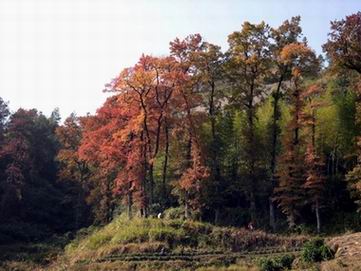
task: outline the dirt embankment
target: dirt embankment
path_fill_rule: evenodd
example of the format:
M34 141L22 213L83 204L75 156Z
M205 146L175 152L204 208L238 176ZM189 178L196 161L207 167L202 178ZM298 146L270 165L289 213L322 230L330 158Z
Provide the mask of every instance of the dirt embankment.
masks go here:
M361 270L361 232L357 232L359 233L348 234L341 236L335 237L331 239L326 244L331 247L335 252L335 259L331 261L322 264L322 270L328 271L345 270L354 271Z

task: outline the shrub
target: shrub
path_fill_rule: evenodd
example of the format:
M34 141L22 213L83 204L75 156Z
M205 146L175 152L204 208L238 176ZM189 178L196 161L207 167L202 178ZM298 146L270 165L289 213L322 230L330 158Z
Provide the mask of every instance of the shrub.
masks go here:
M302 259L306 262L319 262L325 260L329 260L333 258L334 254L330 248L326 245L324 244L324 240L320 238L316 238L305 243L305 244L302 251Z
M170 208L164 211L164 218L167 219L184 219L184 212L185 212L183 207L178 207L176 208Z
M262 258L259 262L259 266L261 271L275 271L286 270L291 269L292 265L293 262L295 258L294 255L290 254L286 254L279 257L271 258Z
M261 271L275 271L279 269L276 269L275 263L272 259L268 258L262 258L259 262L259 266Z
M286 254L279 257L278 261L283 268L286 269L290 269L292 268L292 264L295 258L295 256L291 254Z

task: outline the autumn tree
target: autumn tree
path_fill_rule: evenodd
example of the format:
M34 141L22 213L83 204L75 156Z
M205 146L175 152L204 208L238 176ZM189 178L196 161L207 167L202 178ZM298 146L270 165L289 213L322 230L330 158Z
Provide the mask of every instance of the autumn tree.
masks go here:
M304 153L302 148L304 144L304 139L301 135L301 129L303 128L302 115L304 107L303 95L304 89L302 85L302 76L309 72L317 70L319 65L316 57L313 51L304 43L292 43L284 47L280 55L282 60L287 65L292 65L292 75L290 88L288 91L291 108L290 111L291 115L291 119L286 128L283 143L283 152L280 157L278 170L279 182L278 186L275 190L275 198L280 208L287 216L289 227L292 228L296 225L296 219L299 214L299 208L303 205L304 197L303 185L305 180Z
M270 125L270 168L271 190L269 202L269 207L270 225L274 232L276 230L275 211L274 203L272 199L273 190L276 186L276 177L277 159L280 148L280 139L281 128L279 122L281 117L280 104L281 100L284 95L283 87L284 83L290 79L291 75L292 63L285 63L281 58L281 53L284 47L292 43L298 42L302 34L302 30L300 26L300 16L297 16L283 22L282 25L277 28L272 28L271 31L272 42L270 46L273 67L270 76L270 81L276 85L272 91L271 94L273 108L272 117Z
M235 32L228 37L229 47L228 56L227 71L232 90L230 101L240 106L241 109L245 111L246 119L244 130L245 143L244 147L245 159L244 163L245 177L245 185L250 203L250 212L253 220L255 220L256 212L256 196L259 178L262 178L262 169L259 161L260 151L256 131L256 109L263 97L265 88L264 85L266 77L270 67L270 27L263 22L259 24L252 24L245 21L241 31Z
M145 194L147 190L146 186L149 186L149 205L154 204L154 164L162 145L161 139L166 138L165 147L165 158L163 170L163 190L165 185L165 180L167 172L167 165L169 142L169 121L171 110L169 105L171 101L174 101L173 97L175 92L179 92L179 88L183 80L183 71L172 57L160 58L147 57L143 56L133 70L125 70L118 79L115 85L114 90L118 92L126 92L132 95L139 105L142 122L142 129L140 137L144 145L143 150L145 179L144 188Z
M199 85L200 81L205 82L207 88L210 87L210 98L209 102L210 110L215 110L215 97L216 63L211 63L211 61L219 62L220 53L218 48L212 45L202 42L202 37L198 34L187 36L183 41L177 38L170 43L171 56L174 57L185 76L182 84L180 85L177 97L177 101L179 110L184 113L183 120L177 123L184 126L180 130L185 130L186 140L185 139L186 150L182 167L181 181L177 185L181 191L180 196L185 208L185 217L190 218L190 208L199 210L200 204L199 198L201 194L193 191L199 191L200 187L199 183L206 179L209 175L204 162L202 148L197 130L196 120L202 113L201 104L202 106L202 97L198 87L204 87L204 84ZM211 113L214 115L215 111Z
M132 145L132 132L136 132L138 119L134 119L130 122L132 114L136 114L138 112L131 100L124 104L125 98L114 96L107 99L103 106L99 108L95 116L89 116L82 119L83 132L81 142L78 151L80 159L85 161L89 166L93 168L90 186L90 193L89 197L90 201L96 203L95 214L96 221L102 223L110 221L113 217L117 202L116 196L127 196L128 211L130 210L133 203L132 197L133 186L132 179L123 180L124 176L121 171L125 166L130 149L135 153L139 152L139 147ZM120 133L128 126L134 129L129 132L129 135ZM136 169L130 168L129 174L132 174ZM135 181L139 182L138 177Z
M210 124L210 140L207 147L209 156L208 163L210 170L210 178L208 178L209 182L204 183L206 187L203 190L206 198L211 199L207 204L208 207L214 209L214 222L218 224L220 210L222 207L222 195L221 191L223 184L219 158L220 136L217 127L217 117L219 117L222 109L222 100L224 103L224 95L222 90L224 82L223 75L223 70L224 56L219 46L203 41L197 50L192 51L189 56L189 60L193 71L192 79L195 83L195 86L198 90L202 99L200 106L207 114L208 123Z
M69 189L69 193L76 193L75 208L75 227L78 228L83 225L86 218L86 211L87 207L84 202L88 188L88 183L91 172L87 163L79 157L78 149L82 138L82 127L79 119L73 112L64 122L64 124L56 128L56 135L60 144L60 148L56 157L60 164L59 167L58 176L60 180L74 183L74 192Z
M154 196L155 185L154 168L160 154L164 153L165 159L162 174L163 192L167 176L170 131L173 114L182 111L177 106L177 100L174 93L180 93L179 87L185 79L183 71L173 57L158 58L149 56L142 56L137 64L133 67L125 69L107 87L109 91L115 92L115 96L109 98L107 103L99 110L91 123L89 131L85 131L83 143L80 149L81 155L84 159L97 161L97 165L103 168L104 178L110 178L113 184L111 190L121 195L127 195L128 211L130 215L132 203L136 203L140 210L142 216L147 216L156 200Z
M329 34L329 38L326 44L323 45L323 48L331 62L332 65L339 66L343 67L350 70L353 70L361 74L361 12L358 12L349 16L344 19L331 22L331 31Z
M306 133L309 137L305 140L307 146L305 156L306 179L304 186L307 195L306 199L310 202L315 212L317 224L317 232L320 233L321 229L321 222L320 213L321 203L326 184L326 177L324 173L325 164L319 150L317 148L316 143L317 111L323 104L319 101L319 97L323 90L322 85L314 84L309 86L303 94L304 99L307 101L303 116L303 123L306 129Z

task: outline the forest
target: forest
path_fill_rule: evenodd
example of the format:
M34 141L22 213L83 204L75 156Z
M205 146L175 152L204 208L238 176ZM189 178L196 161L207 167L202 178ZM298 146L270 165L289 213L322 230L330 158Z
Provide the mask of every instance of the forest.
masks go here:
M218 45L207 42L200 34L192 34L184 38L177 38L169 43L169 54L164 56L142 55L134 65L121 71L119 75L106 84L104 91L110 95L94 115L78 116L74 113L62 121L57 108L49 117L35 109L20 109L11 113L7 101L0 99L0 244L41 241L54 235L73 234L85 227L106 225L119 215L130 219L168 217L205 222L218 226L249 227L275 233L333 234L361 230L361 216L358 211L361 205L361 11L331 23L327 41L322 48L324 53L318 56L302 32L298 15L273 28L265 22L257 23L244 22L240 30L228 35L228 48L224 52Z

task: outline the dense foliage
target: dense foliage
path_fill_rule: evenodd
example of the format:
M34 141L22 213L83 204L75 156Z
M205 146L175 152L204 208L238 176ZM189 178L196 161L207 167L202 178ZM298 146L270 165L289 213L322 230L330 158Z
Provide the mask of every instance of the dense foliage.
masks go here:
M94 115L79 117L73 114L61 124L57 110L49 118L37 111L20 109L10 114L7 103L0 99L0 239L9 241L14 239L29 240L43 236L47 233L72 231L87 225L107 223L119 214L125 213L130 217L155 215L171 208L173 216L203 220L217 224L244 226L248 224L273 230L292 229L336 230L344 217L351 217L349 224L342 224L341 230L361 226L356 212L361 193L360 106L361 12L331 23L331 32L324 48L327 58L326 62L310 48L300 26L300 17L293 17L275 29L264 22L257 24L245 22L240 30L228 35L229 50L223 52L219 46L206 42L198 33L170 42L170 55L161 57L143 55L135 65L125 69L105 87L112 94Z
M332 259L334 257L334 253L325 243L324 245L324 240L317 238L318 239L311 240L305 243L304 247L302 251L302 259L306 262L319 262Z

